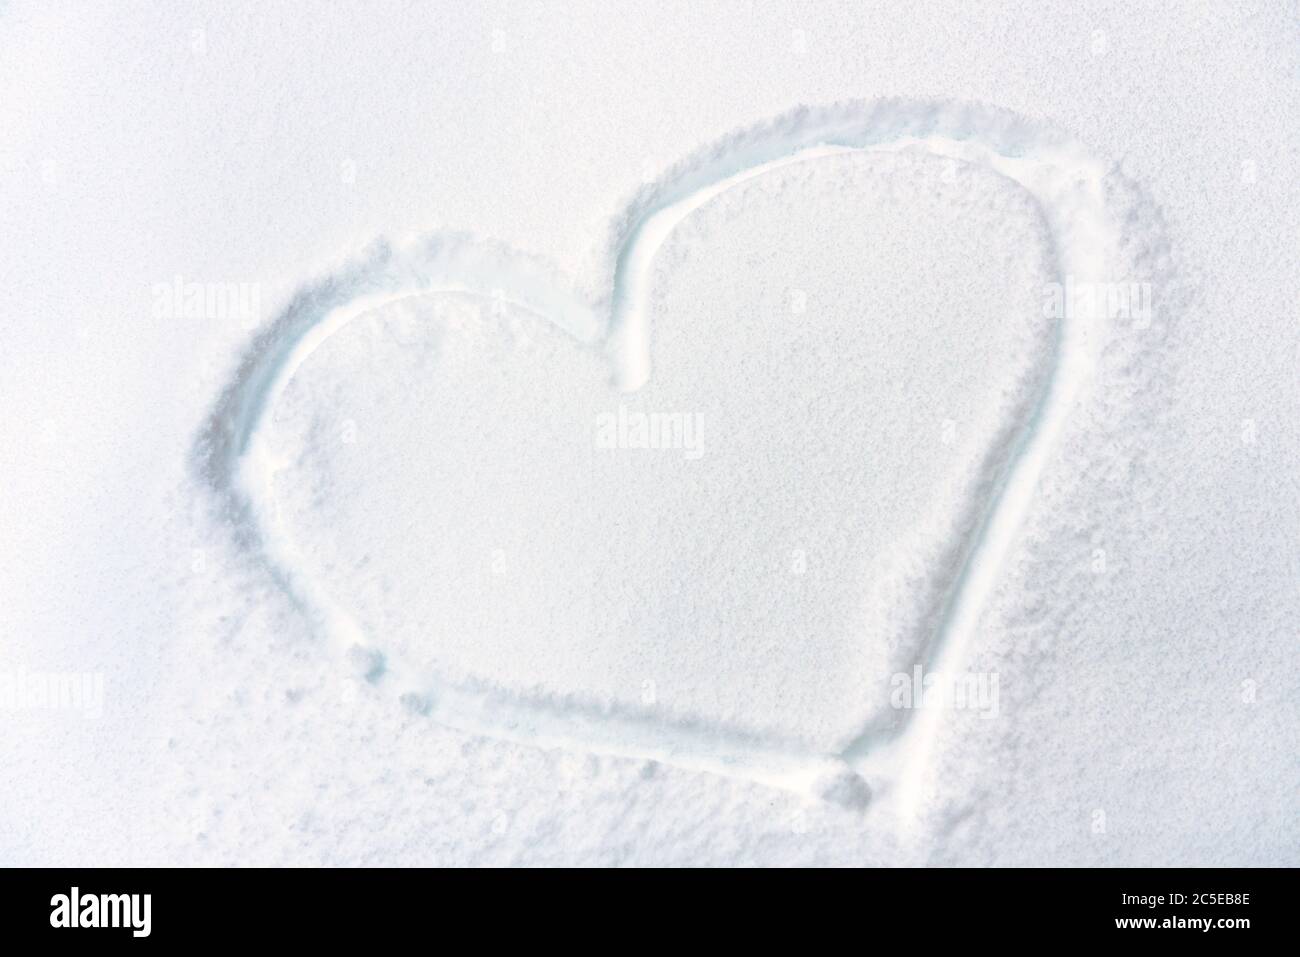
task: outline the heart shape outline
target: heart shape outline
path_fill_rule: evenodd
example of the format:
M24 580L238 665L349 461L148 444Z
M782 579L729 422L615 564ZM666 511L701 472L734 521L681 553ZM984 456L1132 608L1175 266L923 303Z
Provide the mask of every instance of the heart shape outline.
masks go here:
M293 549L268 516L270 461L258 441L259 426L294 372L314 349L355 317L403 298L446 292L497 296L609 355L618 387L632 392L649 378L649 323L644 307L654 255L679 222L717 194L784 165L842 152L920 149L951 160L984 165L1021 185L1040 206L1055 243L1060 275L1103 282L1122 218L1105 186L1112 169L1062 133L1004 110L980 104L916 99L888 99L795 110L730 135L678 162L658 180L642 188L610 223L594 293L540 260L499 243L458 232L437 232L400 245L379 241L347 264L302 287L276 317L256 334L195 442L192 463L240 545L340 653L367 644L366 637L316 584L295 571ZM893 780L912 804L937 731L938 711L909 711L896 733L862 735L838 754L811 754L775 748L757 735L704 722L669 722L664 717L523 698L482 685L443 685L422 701L431 717L450 727L508 740L661 761L863 806L871 790ZM1033 489L1076 400L1092 377L1106 330L1095 316L1062 321L1049 380L1028 421L1014 424L1014 440L970 540L949 548L955 572L948 592L936 597L940 624L926 651L927 670L954 671L969 651L975 624L1033 498ZM400 665L389 668L399 684L409 679Z

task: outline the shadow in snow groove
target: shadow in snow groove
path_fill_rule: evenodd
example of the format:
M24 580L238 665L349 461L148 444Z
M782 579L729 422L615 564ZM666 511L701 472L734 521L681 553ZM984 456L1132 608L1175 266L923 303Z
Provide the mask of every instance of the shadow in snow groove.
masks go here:
M1053 235L1059 275L1079 281L1103 281L1123 212L1107 208L1108 166L1059 133L1003 110L976 104L894 99L797 110L732 135L676 164L658 181L643 188L610 224L591 292L538 260L496 243L457 233L438 233L401 246L379 242L353 261L303 288L251 344L196 442L193 463L244 547L341 653L367 639L323 589L296 568L294 547L269 508L269 477L275 465L258 442L259 426L296 369L316 347L358 315L392 301L439 292L498 297L568 331L577 341L606 352L619 387L636 390L651 376L647 311L654 256L676 226L702 204L741 183L782 166L848 151L918 150L987 167L1019 184L1036 200ZM417 690L416 707L447 726L512 740L660 761L863 805L871 786L891 791L905 809L914 803L942 715L934 710L903 711L895 729L865 729L838 753L812 754L792 741L705 721L669 720L650 711L566 698L522 697L481 684L429 684L393 663L392 678ZM1077 399L1092 377L1102 336L1089 319L1069 318L1059 325L1050 377L1020 423L1011 423L995 450L989 494L964 526L975 530L963 541L950 543L929 595L934 633L918 637L926 670L956 672L967 658L978 618L1025 518L1037 482Z

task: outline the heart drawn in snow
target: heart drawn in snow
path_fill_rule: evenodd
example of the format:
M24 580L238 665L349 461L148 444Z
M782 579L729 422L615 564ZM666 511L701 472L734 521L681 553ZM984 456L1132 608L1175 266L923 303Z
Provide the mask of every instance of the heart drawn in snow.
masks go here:
M990 543L1024 506L1003 494L1051 437L1056 392L1084 381L1094 341L1043 315L1044 290L1064 277L1096 274L1107 240L1098 164L1059 136L999 110L911 100L796 111L681 162L614 221L598 295L504 246L441 233L402 247L383 245L301 292L255 341L197 446L200 469L269 573L368 676L434 720L499 736L675 762L863 802L871 753L914 732L898 686L966 638L951 633Z

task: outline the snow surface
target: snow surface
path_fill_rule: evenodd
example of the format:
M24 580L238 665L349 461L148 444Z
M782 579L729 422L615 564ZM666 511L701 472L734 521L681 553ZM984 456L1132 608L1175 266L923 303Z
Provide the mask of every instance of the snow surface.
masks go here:
M1294 7L1081 5L1046 16L1035 6L631 5L615 19L600 5L132 5L78 10L17 3L0 9L0 260L10 295L0 323L0 649L1 863L1296 864L1300 800L1300 388L1297 18ZM901 709L890 690L914 669L996 679L996 707ZM1149 289L1153 308L1142 316L1045 312L1045 292L1072 284ZM63 701L21 693L84 677Z

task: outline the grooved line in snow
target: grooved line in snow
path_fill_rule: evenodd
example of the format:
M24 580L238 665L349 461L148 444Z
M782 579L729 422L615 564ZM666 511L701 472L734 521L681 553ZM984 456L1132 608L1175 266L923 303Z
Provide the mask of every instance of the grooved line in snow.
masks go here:
M848 151L922 149L941 157L984 165L1022 185L1039 203L1055 240L1061 274L1083 281L1103 280L1106 256L1114 241L1103 198L1104 165L1064 138L1005 112L980 106L893 99L815 110L803 109L738 134L680 164L638 197L616 223L609 247L607 297L589 302L547 267L505 247L455 234L437 234L402 250L382 244L354 264L303 290L258 338L219 401L197 449L198 466L272 576L340 648L365 639L357 625L299 567L291 539L279 526L269 485L277 465L258 438L263 418L306 357L352 318L394 300L437 292L498 296L565 329L585 343L605 339L621 388L636 389L650 376L647 305L655 254L678 223L725 190L782 166ZM943 714L930 708L909 713L900 733L888 736L863 735L839 755L814 755L775 739L707 722L670 722L651 714L565 700L527 699L484 688L445 685L434 689L429 714L449 726L514 740L650 759L807 792L846 766L866 777L897 778L903 808L914 807ZM939 629L927 647L931 670L957 671L967 656L980 612L992 592L1050 454L1095 363L1098 336L1079 318L1059 326L1053 367L1041 399L1020 435L965 554ZM419 680L395 662L391 670L397 681Z

